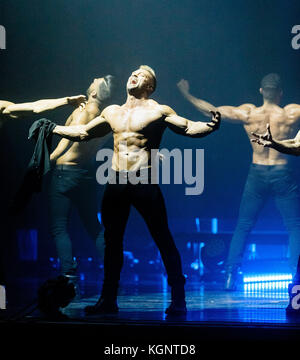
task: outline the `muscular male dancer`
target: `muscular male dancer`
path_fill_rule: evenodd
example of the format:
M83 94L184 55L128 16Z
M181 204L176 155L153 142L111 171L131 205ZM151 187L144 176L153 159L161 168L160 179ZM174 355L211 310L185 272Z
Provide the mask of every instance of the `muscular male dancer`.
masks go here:
M300 249L300 201L299 188L290 165L286 156L278 152L276 148L264 148L251 141L253 152L252 161L241 201L238 222L230 246L226 267L226 273L225 290L235 290L237 285L237 275L242 262L246 239L254 226L260 211L270 195L274 197L278 208L283 218L289 233L290 259L291 270L295 273ZM219 111L224 119L243 125L250 140L252 132L260 132L265 129L268 122L276 137L283 139L289 137L299 128L300 112L300 106L295 104L288 105L283 108L279 106L282 95L280 78L278 74L268 74L261 81L260 93L263 97L263 105L258 107L252 104L244 104L238 107L228 106L222 106L216 107L205 101L196 98L189 93L188 81L182 80L177 84L179 89L186 99L190 101L199 111L208 116L211 111Z
M194 122L179 116L170 107L160 104L149 98L156 86L156 77L153 69L147 66L142 66L132 73L127 82L127 102L121 106L113 105L105 108L101 115L87 125L67 127L56 126L53 132L63 137L76 141L86 141L90 139L104 136L113 131L114 143L114 150L112 162L112 173L117 179L116 183L109 182L105 188L102 205L102 217L105 230L104 280L101 297L95 305L85 308L88 314L118 311L117 300L117 292L123 260L123 236L131 205L137 209L144 219L156 244L160 251L168 277L168 282L171 287L172 301L166 312L170 314L186 314L186 307L184 287L185 279L182 273L181 260L168 226L166 210L162 194L157 184L140 182L136 184L130 183L131 174L145 175L145 169L151 169L151 149L158 149L165 129L168 128L181 135L192 137L203 137L210 134L220 126L220 115L215 113L210 123ZM124 184L124 178L129 181Z
M6 121L10 119L14 119L29 115L41 113L48 110L53 110L59 107L69 104L77 107L83 105L86 99L85 95L78 95L76 96L66 97L55 99L48 99L40 100L33 102L16 104L12 102L8 101L0 100L0 129ZM1 206L0 209L1 226L2 230L2 239L6 237L3 234L5 234L3 227L5 227L7 221L5 220L7 215L5 210L3 206ZM2 241L0 247L0 285L5 283L4 275L4 271L2 263L2 257L4 252L2 248Z
M75 276L77 264L73 259L72 250L72 244L68 230L68 224L72 208L77 208L80 217L90 237L95 241L98 252L101 258L103 255L103 232L97 216L98 211L95 170L93 173L93 162L97 149L101 148L107 140L107 136L100 139L94 139L88 143L84 142L73 142L67 139L62 139L50 156L50 160L55 165L52 173L49 194L51 233L56 245L58 257L60 259L61 273L76 282ZM101 113L101 109L107 105L107 101L111 95L112 85L112 76L109 75L102 78L97 78L92 82L87 91L87 95L88 99L84 109L75 109L66 121L65 126L82 125L88 124Z

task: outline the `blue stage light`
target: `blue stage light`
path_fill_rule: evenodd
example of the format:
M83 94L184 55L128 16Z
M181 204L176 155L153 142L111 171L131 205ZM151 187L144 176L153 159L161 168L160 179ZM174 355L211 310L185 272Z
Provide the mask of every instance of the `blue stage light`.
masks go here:
M291 281L292 279L292 274L287 273L285 274L256 274L244 276L243 281L245 284L250 283L269 283L278 282Z
M197 232L200 232L200 220L197 216L197 218L195 218L196 228Z
M213 234L217 234L218 232L218 219L216 218L212 218L211 221L211 231Z
M190 267L194 270L197 270L195 271L199 270L199 265L198 261L194 261L196 262L191 263Z
M249 243L249 251L248 260L254 260L256 259L256 255L257 247L255 243L251 243L250 245Z
M100 211L99 213L98 211L97 215L99 223L102 224L102 219Z

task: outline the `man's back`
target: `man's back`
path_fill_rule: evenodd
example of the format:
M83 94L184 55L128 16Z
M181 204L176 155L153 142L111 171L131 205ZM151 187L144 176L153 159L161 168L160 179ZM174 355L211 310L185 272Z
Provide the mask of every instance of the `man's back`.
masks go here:
M182 79L177 85L183 96L197 108L201 112L206 116L210 116L211 111L218 111L221 113L223 120L243 125L250 140L252 132L261 133L266 131L267 124L270 124L271 130L275 137L279 139L285 139L295 136L299 129L300 111L300 105L295 104L291 104L281 108L279 104L282 96L282 92L280 82L280 77L276 74L268 74L262 79L259 91L262 96L264 102L262 106L258 107L252 104L244 104L240 106L216 106L202 99L197 98L189 93L189 84L187 80ZM255 143L251 142L253 153L253 163L264 165L273 165L286 164L287 160L286 156L272 149L262 147Z
M269 124L272 132L276 138L281 139L289 138L295 136L299 128L299 116L295 110L298 105L288 105L283 108L275 104L265 104L260 107L256 107L250 104L244 106L247 115L243 120L243 125L250 140L252 132L260 133L265 132L267 124ZM288 160L286 156L271 148L264 148L252 142L251 143L253 150L253 163L264 165L273 165L286 164Z

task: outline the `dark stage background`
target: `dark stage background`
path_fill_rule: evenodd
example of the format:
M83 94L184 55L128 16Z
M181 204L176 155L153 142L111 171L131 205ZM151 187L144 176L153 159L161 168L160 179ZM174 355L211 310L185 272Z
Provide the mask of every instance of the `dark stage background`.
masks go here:
M7 49L0 52L1 85L0 90L0 99L22 102L84 93L92 78L110 73L117 77L116 103L123 103L126 98L125 84L129 74L141 64L149 64L157 72L158 86L153 98L161 103L170 105L179 114L193 120L206 119L184 99L176 88L176 84L182 77L190 81L191 93L218 105L238 105L244 103L260 104L262 100L258 91L262 76L271 72L278 72L282 77L284 88L283 104L300 102L300 75L299 68L300 52L291 48L291 28L299 22L299 1L279 1L189 0L150 0L62 0L40 1L24 0L10 1L0 0L0 24L5 26L7 33ZM174 219L180 219L184 223L196 217L228 219L234 224L238 214L239 203L251 158L250 145L242 126L223 123L220 131L204 139L188 139L167 131L160 146L170 150L174 148L205 148L205 190L201 196L184 196L185 185L162 186L165 198L172 231L176 232ZM29 118L7 122L1 132L1 168L2 204L8 204L22 178L34 145L26 140L29 127L33 119ZM13 221L12 230L19 228L38 228L40 232L39 243L39 252L41 259L55 254L54 247L48 235L47 210L47 185L43 193L34 198L24 215ZM76 251L84 255L95 251L91 243L82 239L81 227L73 220L72 225ZM282 228L281 217L270 203L260 216L272 227ZM64 108L45 115L59 123L63 123L72 108ZM127 235L129 244L134 223L142 230L145 226L134 211L130 219ZM294 159L297 169L300 159ZM149 236L140 241L149 241Z

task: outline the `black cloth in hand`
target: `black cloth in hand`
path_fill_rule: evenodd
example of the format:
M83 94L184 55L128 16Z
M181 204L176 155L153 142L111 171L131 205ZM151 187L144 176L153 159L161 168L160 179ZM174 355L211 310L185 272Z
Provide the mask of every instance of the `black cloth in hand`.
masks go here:
M25 208L34 192L40 192L42 188L42 182L43 176L51 169L50 158L50 153L53 129L55 128L56 124L47 119L43 118L34 122L30 128L29 131L28 139L34 139L36 142L35 148L31 159L29 163L22 183L16 195L10 210L14 215L20 212Z

